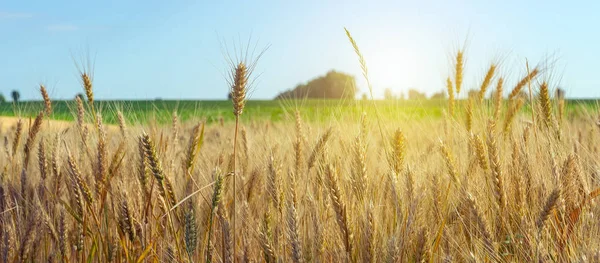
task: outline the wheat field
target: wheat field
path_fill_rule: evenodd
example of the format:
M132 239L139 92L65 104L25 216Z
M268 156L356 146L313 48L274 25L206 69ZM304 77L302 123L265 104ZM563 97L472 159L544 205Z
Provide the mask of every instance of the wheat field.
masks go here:
M43 85L39 88L46 107L30 122L24 118L2 133L5 148L0 153L0 261L5 262L558 262L600 262L600 222L596 216L600 211L595 197L600 196L599 167L600 120L597 113L587 107L576 114L565 114L566 100L551 96L552 83L544 82L543 69L531 68L518 83L505 83L493 63L482 81L478 97L458 100L453 96L460 94L464 54L460 49L455 55L454 74L447 79L449 99L443 118L396 121L381 118L377 109L341 121L305 122L301 108L295 109L291 120L276 122L265 120L244 121L246 90L253 63L241 61L231 67L232 111L235 121L208 124L201 120L181 122L175 114L170 125L128 123L126 116L118 112L118 125L104 124L102 110L96 108L90 72L80 72L86 101L76 98L75 121L61 128L51 128L52 104ZM368 82L366 60L348 31L349 36ZM530 97L518 96L524 89Z

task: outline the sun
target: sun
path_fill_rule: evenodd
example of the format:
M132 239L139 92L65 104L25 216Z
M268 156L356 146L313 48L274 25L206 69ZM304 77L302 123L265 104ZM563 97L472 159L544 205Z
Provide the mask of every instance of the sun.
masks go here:
M396 48L392 47L385 47L374 51L368 60L369 73L375 94L382 95L385 89L389 87L397 97L402 92L406 93L409 88L417 85L419 76L419 61L412 51L401 47Z

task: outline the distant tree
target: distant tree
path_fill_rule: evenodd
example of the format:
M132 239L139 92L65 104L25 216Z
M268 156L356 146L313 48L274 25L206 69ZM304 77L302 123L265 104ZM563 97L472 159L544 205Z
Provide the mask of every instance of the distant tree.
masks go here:
M18 102L20 98L20 94L17 90L13 90L11 93L11 97L12 97L14 103L17 103Z
M406 98L406 96L404 92L401 92L399 98L399 100L405 100Z
M367 93L363 93L362 96L362 100L368 100L368 96Z
M387 100L391 100L395 99L395 98L391 89L390 88L386 88L384 91L384 99Z
M297 85L294 89L283 92L277 95L274 99L299 98L320 98L335 99L348 98L355 99L357 90L354 76L331 70L325 76L321 76L307 82L309 83Z
M473 89L472 89L468 91L468 98L472 99L479 98L479 90Z
M565 97L565 90L560 88L558 88L556 89L555 98L558 99L564 99Z
M419 100L426 99L426 95L425 94L418 91L418 90L410 88L408 92L408 99L411 100Z
M6 101L6 99L3 94L0 94L0 103L5 103Z
M83 101L85 101L84 96L82 93L77 93L75 97L77 98L77 97Z
M444 91L439 91L441 92L434 93L430 98L430 99L435 100L441 100L446 99L446 92Z
M233 93L229 92L227 98L228 96L228 100L232 100L232 94Z

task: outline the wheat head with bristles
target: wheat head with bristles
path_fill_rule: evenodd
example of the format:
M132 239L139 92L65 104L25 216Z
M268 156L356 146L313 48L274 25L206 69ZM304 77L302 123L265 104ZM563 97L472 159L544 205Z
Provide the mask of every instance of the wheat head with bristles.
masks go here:
M501 164L500 159L500 155L496 139L495 128L495 121L490 120L488 124L488 131L487 142L490 165L493 184L493 191L500 213L505 210L506 203L506 199L504 189L504 182Z
M443 158L446 165L447 171L454 183L459 184L459 177L458 172L456 168L455 160L452 154L445 143L444 142L440 140L439 145L440 150Z
M512 125L513 119L515 118L522 107L525 101L521 98L517 98L516 101L511 104L509 110L506 114L503 131L505 136L508 136Z
M309 170L314 166L317 160L317 158L319 158L323 151L332 133L332 129L330 127L320 138L317 142L317 144L315 145L307 162L308 163L307 165Z
M529 82L534 80L538 75L540 71L537 67L532 70L524 77L520 80L512 90L509 96L509 100L511 100L515 98L520 92L524 86L528 84Z
M537 218L536 223L537 228L541 230L548 218L551 212L555 210L558 204L559 199L560 195L560 190L556 189L552 191L552 192L548 197L544 206L542 210L539 214Z
M46 156L46 152L44 140L43 139L39 141L38 150L38 161L41 179L44 180L47 178L49 170L48 167L48 162Z
M13 158L15 156L20 143L20 139L22 134L23 128L23 123L22 119L19 118L16 124L15 134L13 139L12 148L12 154Z
M233 85L231 88L231 94L234 111L233 112L236 117L239 117L242 113L245 106L246 101L246 97L249 74L248 68L244 62L240 62L235 68L232 73L233 77Z
M484 97L488 87L490 84L494 75L496 69L496 65L493 63L492 63L489 68L480 87L479 94L479 98L480 102L483 102Z
M122 136L125 137L126 135L127 126L125 118L123 114L119 109L117 112L117 116L118 120L119 128L120 131Z
M478 162L480 166L483 170L487 172L490 168L489 164L488 159L486 156L486 149L485 145L483 141L479 135L474 135L472 138Z
M460 94L461 89L463 80L464 60L464 51L465 50L461 49L457 51L455 63L455 77L454 82L456 89L456 94Z
M553 122L552 117L552 111L548 83L544 82L540 85L539 90L539 99L542 117L543 124L544 124L546 128L551 128L552 122Z
M391 156L388 158L391 169L394 171L396 176L400 175L404 165L405 154L406 148L405 143L406 145L406 139L403 133L399 128L394 133L393 137L391 141L392 148L391 152Z
M34 121L34 122L29 131L29 133L25 146L24 151L25 157L24 162L25 168L27 168L29 163L31 152L34 145L35 141L37 135L41 129L42 122L44 114L42 110L37 116Z
M44 103L44 109L46 116L50 116L52 112L52 104L50 98L46 89L44 85L42 84L40 84L40 92L42 96Z
M470 132L472 131L473 121L473 99L468 99L466 107L465 122L466 128L468 132Z
M448 112L450 116L454 116L454 91L453 84L449 76L446 81L446 85L449 98L448 101Z
M351 224L346 204L345 204L339 184L338 179L337 169L332 165L328 165L326 168L327 187L328 187L331 199L339 228L341 232L347 257L350 261L353 256L353 238L354 240L353 232L350 225Z
M89 104L93 106L94 99L92 78L88 72L85 71L81 73L81 79L84 90Z

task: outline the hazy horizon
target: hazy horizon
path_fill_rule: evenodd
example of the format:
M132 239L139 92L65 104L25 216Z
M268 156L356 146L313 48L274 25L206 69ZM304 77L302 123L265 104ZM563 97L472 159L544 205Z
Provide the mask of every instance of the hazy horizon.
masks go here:
M0 91L8 100L13 89L20 90L22 100L39 100L37 84L45 82L53 99L70 99L81 90L74 61L88 54L95 59L95 97L101 100L129 99L148 100L159 98L166 100L225 99L228 87L222 74L226 67L222 52L222 44L245 42L249 37L260 47L270 46L258 65L257 72L261 74L250 99L271 99L278 93L321 75L332 69L354 75L361 94L367 90L355 55L345 36L343 28L349 29L360 46L369 67L376 97L381 98L386 87L398 94L414 87L430 95L444 89L444 80L450 72L449 54L466 42L465 91L477 87L491 61L500 62L502 72L508 72L506 85L513 86L516 79L525 72L525 58L532 66L545 60L555 62L549 70L552 83L566 90L567 98L600 98L600 80L594 76L600 55L595 49L598 37L590 33L600 20L595 14L600 8L599 2L589 2L582 6L562 4L558 1L505 2L501 3L428 1L424 2L384 1L365 3L349 1L286 3L251 2L245 3L208 3L189 1L170 3L160 1L83 3L33 1L0 4L0 32L4 37L0 45L3 58L0 62Z

